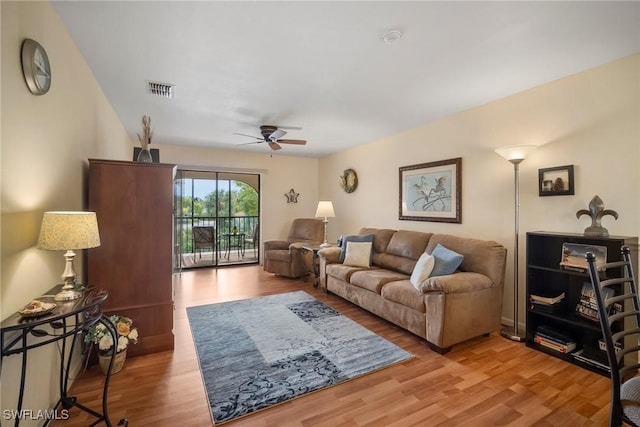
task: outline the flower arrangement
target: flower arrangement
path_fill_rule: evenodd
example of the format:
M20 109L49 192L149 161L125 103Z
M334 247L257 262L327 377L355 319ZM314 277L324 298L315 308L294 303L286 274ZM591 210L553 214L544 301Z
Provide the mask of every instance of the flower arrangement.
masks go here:
M138 329L132 326L133 320L124 316L113 315L108 318L114 326L118 335L116 346L116 352L119 353L127 349L130 342L137 343L138 339ZM85 342L91 342L98 345L99 353L104 355L111 354L114 341L112 336L105 325L101 323L97 323L90 327L85 338Z
M142 137L140 134L136 134L143 150L148 150L151 143L151 140L153 133L151 129L151 117L145 115L142 117L143 131Z

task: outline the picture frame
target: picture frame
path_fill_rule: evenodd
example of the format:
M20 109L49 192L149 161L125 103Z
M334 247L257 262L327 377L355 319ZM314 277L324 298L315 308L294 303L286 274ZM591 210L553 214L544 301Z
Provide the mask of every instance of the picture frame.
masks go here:
M561 166L539 169L539 196L574 195L574 165L565 165Z
M461 189L462 183L462 158L455 158L445 160L400 167L399 172L399 220L405 220L457 223L462 223Z

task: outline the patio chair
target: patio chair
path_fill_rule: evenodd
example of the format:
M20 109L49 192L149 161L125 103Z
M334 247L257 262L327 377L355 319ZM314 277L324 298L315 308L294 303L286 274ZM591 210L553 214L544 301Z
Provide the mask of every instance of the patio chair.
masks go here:
M257 247L258 247L259 239L259 223L257 223L254 228L253 232L250 236L246 236L244 240L244 246L245 252L248 245L251 245L254 252L254 254Z
M212 262L213 262L216 249L216 244L215 227L211 226L195 226L192 228L193 238L193 247L194 253L197 251L200 258L202 257L202 253L203 249L211 249L212 253Z

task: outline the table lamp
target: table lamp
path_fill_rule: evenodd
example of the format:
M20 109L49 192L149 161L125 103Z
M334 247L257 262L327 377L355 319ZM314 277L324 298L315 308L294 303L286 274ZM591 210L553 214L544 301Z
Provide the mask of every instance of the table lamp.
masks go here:
M76 288L76 273L73 265L75 254L74 249L86 249L100 246L100 240L97 220L95 212L69 211L57 211L53 212L45 212L43 218L40 232L36 248L47 250L66 250L64 256L66 260L65 268L61 276L64 282L62 289L54 298L58 301L65 301L77 299L81 296L81 292Z
M323 224L324 222L324 240L320 247L325 247L330 246L327 241L327 231L328 217L335 217L333 205L331 201L319 201L315 215L315 217L324 217Z

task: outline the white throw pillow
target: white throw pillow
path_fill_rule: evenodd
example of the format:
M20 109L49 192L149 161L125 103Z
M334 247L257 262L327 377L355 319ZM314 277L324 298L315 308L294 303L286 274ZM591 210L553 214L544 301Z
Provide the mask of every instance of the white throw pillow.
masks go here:
M348 241L346 246L346 250L345 257L343 264L345 265L361 267L370 267L371 252L372 246L372 242L356 242Z
M418 290L420 290L420 286L422 282L428 278L431 274L434 268L435 264L435 257L426 252L421 255L416 264L411 275L410 280L413 286Z

